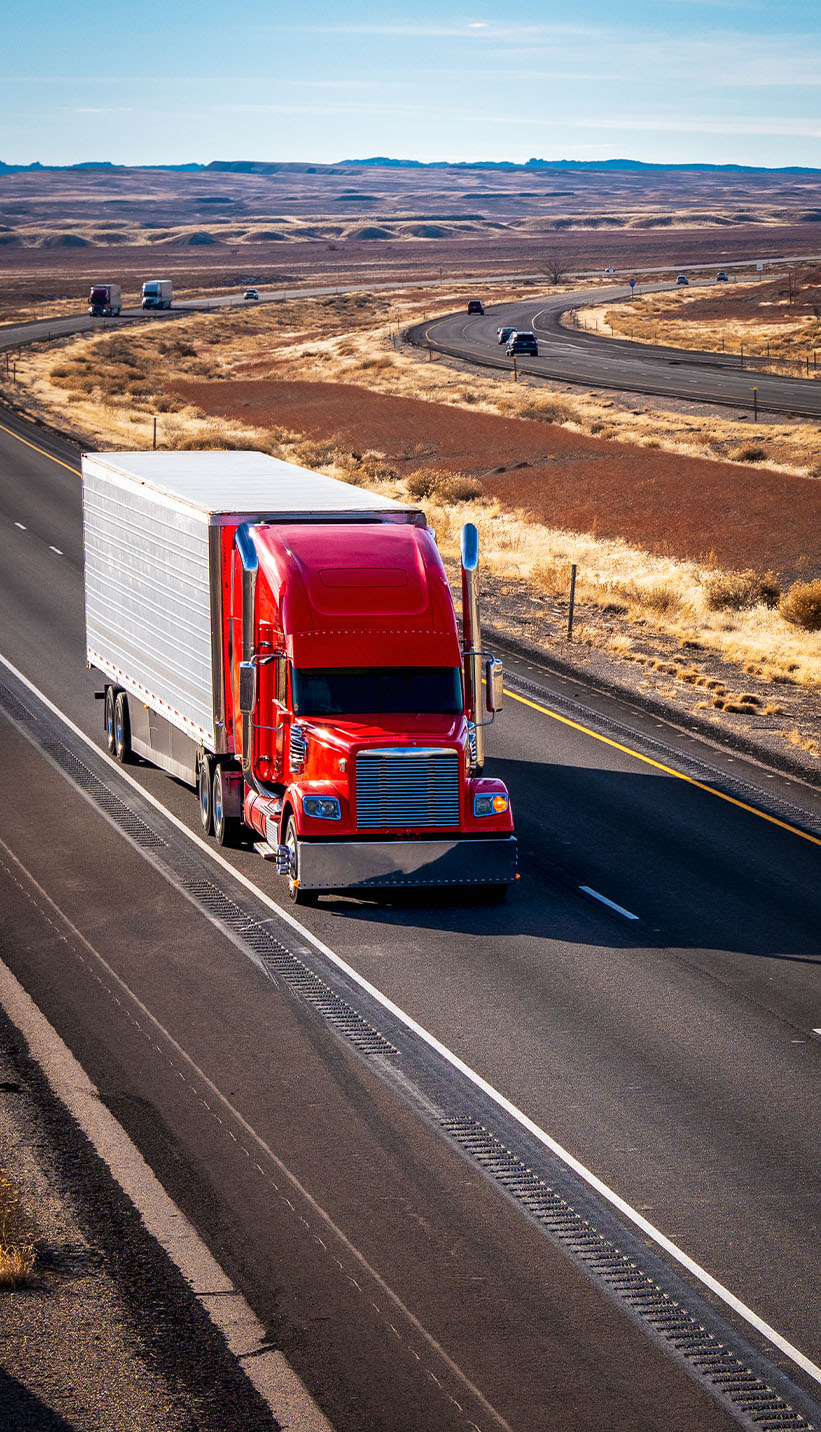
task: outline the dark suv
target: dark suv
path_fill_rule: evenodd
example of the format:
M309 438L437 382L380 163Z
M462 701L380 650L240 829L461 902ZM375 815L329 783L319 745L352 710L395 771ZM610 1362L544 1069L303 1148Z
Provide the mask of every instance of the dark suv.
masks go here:
M468 302L467 310L468 314L484 314L484 306L481 300L473 299Z
M535 334L529 331L514 331L509 336L506 347L506 355L511 356L517 354L528 354L538 356L538 346Z

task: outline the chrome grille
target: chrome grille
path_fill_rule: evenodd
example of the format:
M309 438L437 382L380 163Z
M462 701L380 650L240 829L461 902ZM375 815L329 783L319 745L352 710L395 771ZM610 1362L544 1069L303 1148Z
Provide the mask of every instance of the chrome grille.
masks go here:
M459 755L458 751L424 748L391 748L361 751L356 758L356 807L358 828L418 828L457 827L459 823Z

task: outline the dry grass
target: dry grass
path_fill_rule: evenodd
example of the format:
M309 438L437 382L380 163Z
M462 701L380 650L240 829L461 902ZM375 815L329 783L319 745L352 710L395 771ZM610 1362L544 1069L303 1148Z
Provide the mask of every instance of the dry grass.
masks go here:
M15 1288L26 1282L33 1270L36 1259L36 1252L27 1221L21 1211L19 1192L5 1173L0 1169L0 1288Z
M605 396L545 392L543 387L505 385L496 378L472 373L468 386L460 371L395 345L397 329L433 311L462 305L463 290L454 293L358 294L316 300L296 299L262 309L193 316L173 324L148 324L135 331L74 341L59 352L25 353L18 364L18 384L12 395L25 394L25 405L76 434L91 447L150 448L157 413L159 446L179 448L251 447L423 504L446 559L456 559L461 523L471 519L479 528L486 570L554 598L566 597L571 561L578 565L577 599L582 617L585 606L635 630L657 631L684 644L693 641L764 680L799 686L821 685L821 653L811 631L774 606L777 586L768 574L718 572L710 565L653 555L623 542L534 523L527 515L481 497L479 483L469 474L421 471L403 483L381 453L354 453L331 440L316 443L298 434L210 417L167 391L169 381L180 378L273 378L357 382L374 390L510 416L526 416L584 432L604 420L613 435L701 455L739 445L744 427L737 422L623 407ZM794 458L810 449L821 465L821 434L782 424L767 431L789 438ZM581 640L609 647L618 639L629 657L632 636L603 635L594 622ZM674 668L678 686L708 684L709 677L695 669L687 677Z

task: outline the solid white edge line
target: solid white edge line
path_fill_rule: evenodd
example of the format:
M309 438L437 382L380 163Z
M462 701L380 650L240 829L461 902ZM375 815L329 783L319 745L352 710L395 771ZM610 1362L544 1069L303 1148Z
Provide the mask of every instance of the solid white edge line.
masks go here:
M630 912L593 889L585 885L580 885L578 889L626 918L630 920L639 920L638 916Z
M241 1369L282 1427L298 1427L302 1432L330 1432L334 1430L282 1353L269 1345L265 1329L178 1206L172 1200L125 1131L103 1103L98 1090L59 1035L10 970L0 960L0 1003L19 1031L57 1098L68 1109L136 1210L149 1234L162 1246L225 1341Z
M98 756L102 758L150 804L196 846L290 926L357 985L518 1123L664 1252L813 1379L821 1385L821 1369L645 1218L522 1111L354 969L219 854L215 848L186 826L51 702L31 681L0 653L0 664L12 673L75 735Z

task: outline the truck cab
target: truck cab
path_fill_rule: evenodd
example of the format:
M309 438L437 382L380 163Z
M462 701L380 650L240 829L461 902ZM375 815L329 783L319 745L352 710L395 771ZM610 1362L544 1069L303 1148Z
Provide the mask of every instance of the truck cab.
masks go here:
M302 902L321 889L351 888L352 881L362 890L417 883L420 871L428 867L427 883L483 883L501 853L504 879L489 882L501 894L512 875L512 820L508 795L500 781L484 776L479 765L458 629L445 573L429 528L403 522L364 527L318 523L262 525L238 531L233 553L228 631L231 701L229 723L246 779L244 820L269 843L288 877L290 898ZM244 602L253 602L257 650L243 653ZM256 564L254 587L242 575ZM244 701L243 680L254 688Z

